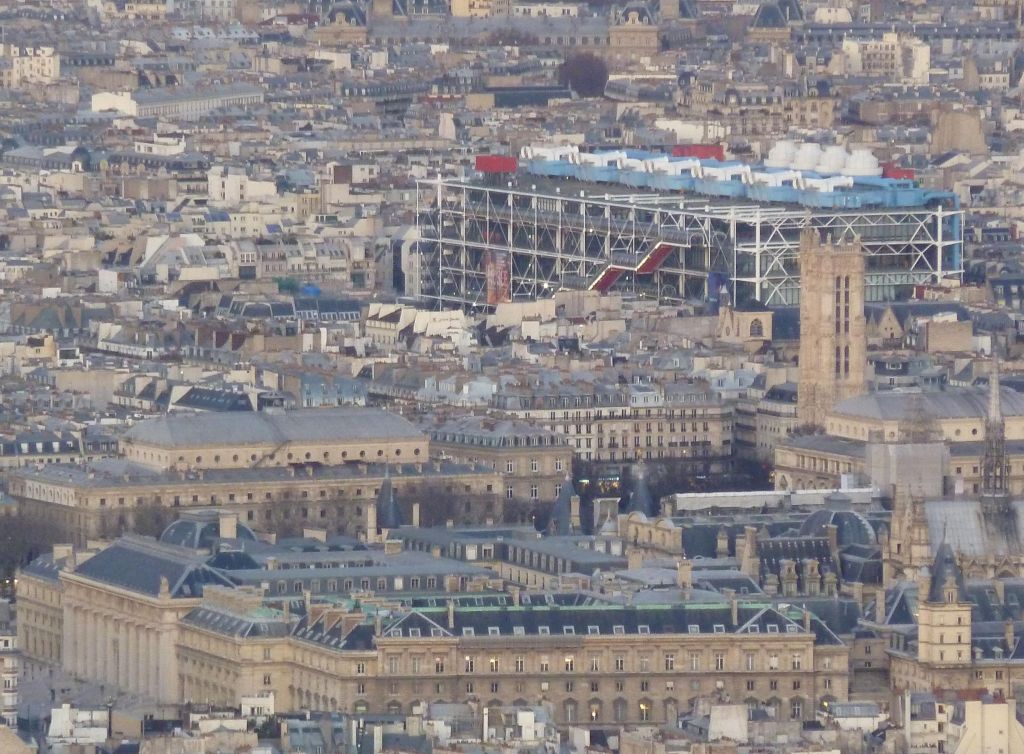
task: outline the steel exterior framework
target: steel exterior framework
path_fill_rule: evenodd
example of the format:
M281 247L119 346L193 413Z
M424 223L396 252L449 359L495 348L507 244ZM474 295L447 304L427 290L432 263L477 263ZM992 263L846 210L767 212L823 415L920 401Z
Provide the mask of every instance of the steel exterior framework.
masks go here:
M691 195L648 193L602 193L592 184L561 182L543 188L487 185L440 178L418 181L419 289L409 292L438 307L485 309L501 301L546 298L559 289L623 290L671 304L708 297L708 274L717 273L734 301L757 300L772 307L799 303L797 252L800 230L808 225L837 237L858 236L868 256L866 294L868 301L891 300L911 286L962 274L962 211L940 207L876 208L861 210L826 210L767 204L733 204Z

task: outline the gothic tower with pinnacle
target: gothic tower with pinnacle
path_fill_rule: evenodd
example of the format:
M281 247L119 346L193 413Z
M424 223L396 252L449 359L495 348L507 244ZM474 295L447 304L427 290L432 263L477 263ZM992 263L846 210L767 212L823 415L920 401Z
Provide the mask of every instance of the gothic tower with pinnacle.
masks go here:
M1005 444L1005 424L1001 410L999 364L998 357L994 355L992 372L989 382L989 398L985 429L984 451L982 461L982 481L981 500L985 515L1004 514L1009 511L1009 468Z
M800 283L800 327L798 405L798 419L801 424L823 426L827 415L838 401L866 392L866 342L864 308L865 261L859 242L843 240L835 244L830 236L823 242L817 229L805 229L801 235L799 253Z

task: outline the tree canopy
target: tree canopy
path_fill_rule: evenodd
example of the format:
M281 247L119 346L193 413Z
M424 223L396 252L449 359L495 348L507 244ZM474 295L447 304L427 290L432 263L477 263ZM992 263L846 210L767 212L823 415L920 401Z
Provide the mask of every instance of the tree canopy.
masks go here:
M592 53L578 53L567 58L559 68L559 80L561 84L569 86L576 94L582 97L598 97L603 95L609 76L607 65L600 57Z

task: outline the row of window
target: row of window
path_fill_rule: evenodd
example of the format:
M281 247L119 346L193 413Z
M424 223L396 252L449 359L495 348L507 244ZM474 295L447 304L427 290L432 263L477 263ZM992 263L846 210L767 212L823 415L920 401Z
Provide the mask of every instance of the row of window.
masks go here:
M373 587L377 592L394 591L402 591L406 581L403 576L394 576L389 579L383 577L372 580L367 577L358 579L348 578L342 580L336 579L326 579L326 594L337 593L340 584L343 593L347 593L358 587L362 591L368 591ZM427 591L437 589L439 584L444 584L439 578L434 576L422 577L408 577L408 589L414 591L420 590L422 585ZM296 579L291 585L291 594L302 594L305 588L305 582ZM308 583L308 588L311 593L321 593L322 580L314 579ZM276 594L289 594L288 583L284 580L279 580L276 585ZM459 577L460 583L460 589L465 589L468 582L466 577ZM441 636L440 629L437 629L439 633L435 635ZM412 631L418 629L410 629L410 637Z
M745 700L749 710L764 709L771 717L779 718L784 700L774 697L765 702L752 698ZM646 698L636 702L636 718L642 722L653 722L654 701ZM580 702L573 699L566 699L561 706L564 723L578 722ZM630 703L621 697L611 702L614 722L627 722ZM590 699L586 704L589 722L598 722L602 721L603 703L601 699ZM790 720L802 720L805 700L797 697L789 700ZM678 710L676 702L670 698L662 701L666 720L673 721ZM298 691L298 696L308 706L316 705L321 695ZM387 703L388 714L401 714L403 704L396 699ZM354 702L353 708L356 714L363 714L369 711L369 703L363 700ZM477 693L477 684L468 681L465 685L466 694L472 696ZM400 693L398 683L391 682L387 693L394 695ZM690 683L690 691L700 692L702 683L696 679ZM443 683L436 683L433 689L436 694L445 694L446 690ZM489 684L491 694L500 694L500 684L493 682ZM359 683L357 687L357 694L364 695L367 690L365 684ZM516 684L515 693L525 693L525 684ZM567 693L574 693L578 690L569 682L566 687ZM329 699L331 709L337 709L337 699ZM623 685L616 683L616 692L624 691ZM778 690L777 682L771 681L771 690ZM270 676L265 676L264 685L270 686ZM592 693L597 691L596 684L591 683ZM323 703L328 705L328 698L323 698ZM518 706L526 701L515 701ZM748 685L748 691L756 690ZM501 704L496 700L490 704ZM546 682L541 688L547 688Z
M529 468L531 473L540 473L540 461L534 458L529 460ZM513 460L507 460L505 468L507 474L515 474L516 465ZM564 460L559 458L555 460L555 472L561 472L564 470Z
M356 497L371 496L376 497L379 493L379 488L369 488L357 487L353 489L318 490L318 497L322 499L352 496ZM268 502L278 500L288 501L292 499L293 493L291 489L283 489L277 496L272 492L263 492L263 500ZM225 499L215 494L209 494L209 501L211 505L223 503ZM226 503L241 502L240 496L230 492L226 497ZM198 494L192 494L190 500L194 505L205 501L205 497ZM300 490L296 499L307 500L311 494L309 490ZM244 501L253 502L257 497L257 493L246 491ZM134 502L137 507L146 504L147 500L145 496L136 496ZM417 489L415 484L409 484L401 490L415 495ZM162 495L154 495L151 502L156 505L161 505L164 501ZM174 507L182 504L182 495L173 495L172 500ZM100 497L98 503L99 507L106 507L108 503L107 497ZM117 497L117 505L122 506L126 505L126 497ZM462 484L463 492L472 492L472 485ZM455 492L455 484L446 484L447 492ZM492 485L487 484L486 492L493 492ZM34 488L29 487L30 495Z
M292 461L300 461L298 460L313 461L312 452L304 452L302 459L297 458L293 452L288 452L285 460ZM256 462L260 460L260 456L254 453L249 456L249 462ZM269 461L277 461L277 453L270 453L265 459ZM329 451L324 451L322 455L324 461L330 460L331 455ZM233 454L231 458L233 463L237 463L241 460L239 454ZM203 464L203 456L198 454L195 458L195 464ZM360 450L358 455L359 459L365 459L367 455L366 450ZM213 456L213 463L220 463L223 458L218 454ZM379 458L384 457L385 453L384 449L378 449L375 454ZM341 451L341 458L346 461L349 457L349 451ZM177 459L178 463L186 463L185 455L179 455ZM395 448L394 453L395 457L400 457L402 453L401 448ZM421 453L421 449L417 447L413 451L413 455L418 457ZM154 454L142 453L141 456L149 456Z
M501 657L481 658L467 654L463 659L462 670L466 673L484 672L499 673L503 672ZM741 669L753 672L761 670L781 670L780 655L773 653L767 657L763 668L758 667L757 653L746 653ZM723 651L715 651L712 656L711 670L728 672L728 654ZM664 653L661 659L661 667L666 673L684 669L678 664L676 653ZM578 669L575 655L568 654L553 664L568 673L575 673ZM389 675L397 675L403 671L403 656L392 655L387 657L387 670ZM525 673L530 663L526 655L515 656L510 664L512 673ZM425 672L423 656L410 656L407 670L415 676ZM688 656L687 669L691 672L702 671L703 653L691 652ZM652 656L640 655L632 672L647 673L652 672ZM581 666L578 670L593 673L602 672L600 656L590 656L585 668ZM535 671L543 674L550 673L553 665L549 656L543 655L537 659ZM795 653L790 656L789 669L793 671L803 670L804 662L802 654ZM613 662L614 671L627 672L627 656L615 655ZM445 673L446 657L438 655L433 658L434 673ZM359 661L356 665L356 675L366 675L367 664ZM831 658L827 657L823 659L823 669L831 670Z
M531 484L529 491L529 498L534 501L539 500L540 494L539 486L536 484ZM513 484L508 484L506 487L506 499L511 500L515 498L515 490ZM557 498L560 493L562 488L562 484L554 484L554 497Z
M645 409L642 415L640 409L634 409L621 408L616 415L616 409L609 409L607 417L600 408L592 415L590 409L583 411L563 411L561 419L567 422L573 419L577 421L584 420L621 419L646 417L651 418L656 417L652 409ZM669 409L660 413L659 419L692 419L708 417L708 409L678 409ZM556 411L550 411L548 418L553 421L558 419ZM576 406L581 405L576 398ZM705 401L707 396L702 396Z

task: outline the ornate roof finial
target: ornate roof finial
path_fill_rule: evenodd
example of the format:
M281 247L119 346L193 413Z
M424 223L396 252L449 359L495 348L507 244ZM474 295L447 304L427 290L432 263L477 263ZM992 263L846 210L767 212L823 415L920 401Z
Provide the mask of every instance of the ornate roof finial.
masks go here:
M985 442L982 463L982 495L983 509L987 514L1006 513L1009 509L1009 467L1005 444L1005 424L1001 409L998 351L993 347L993 364L989 382L989 399L985 430Z

